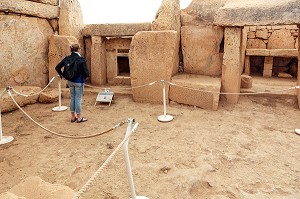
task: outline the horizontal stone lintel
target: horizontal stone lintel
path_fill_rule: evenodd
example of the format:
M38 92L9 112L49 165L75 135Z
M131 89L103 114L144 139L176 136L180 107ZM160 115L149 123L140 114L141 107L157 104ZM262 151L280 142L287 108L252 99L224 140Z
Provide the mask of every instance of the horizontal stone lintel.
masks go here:
M281 57L298 57L298 49L246 49L246 55L249 56L264 56Z
M244 2L229 1L221 8L217 12L214 20L214 24L220 26L246 26L251 25L255 26L278 25L293 25L300 24L300 10L299 1L295 0L285 0L275 1L272 5L269 1L253 0Z
M86 25L83 31L83 35L86 36L105 36L109 37L120 36L132 36L141 31L151 31L151 23L119 23L117 24L90 24Z
M29 16L33 16L41 18L50 19L58 18L59 16L59 10L60 10L59 6L48 5L43 3L38 3L30 1L22 0L1 0L0 3L0 11L6 12L10 12L14 13L27 15Z

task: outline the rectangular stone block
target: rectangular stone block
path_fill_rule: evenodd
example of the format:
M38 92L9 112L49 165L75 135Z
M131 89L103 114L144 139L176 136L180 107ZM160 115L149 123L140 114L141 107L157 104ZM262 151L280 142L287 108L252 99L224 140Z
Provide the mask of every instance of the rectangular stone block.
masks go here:
M59 16L59 6L45 5L47 4L38 3L30 1L22 0L1 0L0 3L0 11L3 11L22 14L27 15L34 16L42 18L51 19L58 18Z
M170 100L179 103L196 106L204 109L217 110L218 106L221 86L221 79L208 76L201 75L183 74L172 77L170 89Z
M263 73L263 77L272 77L272 70L264 70Z
M175 62L178 52L176 46L178 39L177 31L143 31L138 33L133 37L132 41L129 54L130 72L131 84L132 86L133 100L137 102L143 102L162 103L162 85L159 80L164 80L168 82L171 80L172 73L174 66L179 64ZM166 85L166 96L168 96L168 85ZM156 81L159 82L153 85L148 84Z
M270 56L277 57L298 57L298 49L270 49Z
M246 55L251 56L270 56L270 50L268 49L246 49Z
M101 36L132 36L136 34L137 32L142 31L150 31L151 29L151 23L139 23L129 24L122 23L118 24L90 24L86 25L83 31L83 35L86 36L90 36L94 35Z
M266 56L264 59L264 64L273 64L273 57Z

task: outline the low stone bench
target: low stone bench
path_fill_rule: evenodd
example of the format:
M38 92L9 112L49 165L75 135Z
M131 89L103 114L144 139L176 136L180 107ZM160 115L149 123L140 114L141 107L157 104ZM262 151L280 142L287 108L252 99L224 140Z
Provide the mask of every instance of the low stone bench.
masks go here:
M250 57L253 56L263 56L265 57L264 62L263 76L266 77L270 77L272 76L273 62L273 57L278 57L297 58L298 56L298 49L246 49L245 66L245 73L248 75L250 75L251 71L250 64Z
M169 99L175 102L199 107L205 109L217 110L218 106L221 86L221 78L217 78L209 76L200 75L186 74L181 74L172 77L171 82L173 85L170 86Z

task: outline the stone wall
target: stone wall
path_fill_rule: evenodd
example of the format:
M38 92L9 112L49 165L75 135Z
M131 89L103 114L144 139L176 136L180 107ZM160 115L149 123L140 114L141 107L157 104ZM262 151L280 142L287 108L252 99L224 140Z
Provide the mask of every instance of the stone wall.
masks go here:
M285 25L283 26L246 26L245 28L247 31L247 49L257 48L262 49L297 49L298 47L298 30L297 25Z
M266 77L276 76L287 77L297 77L297 59L295 55L292 50L298 50L298 27L295 25L283 25L281 26L246 26L245 29L247 32L247 49L246 54L251 56L246 57L245 72L248 74L256 75L262 75ZM272 55L272 54L276 48L278 53Z
M57 0L0 0L0 45L1 49L0 54L0 87L22 85L45 87L48 83L49 79L49 65L48 56L49 42L48 38L53 35L75 36L78 41L84 46L81 32L83 28L83 24L81 10L78 0L65 0L61 2Z
M27 85L43 87L48 84L48 37L58 32L57 20L59 13L58 0L38 0L34 1L16 0L1 0L0 5L0 45L1 49L0 54L0 86L6 86Z

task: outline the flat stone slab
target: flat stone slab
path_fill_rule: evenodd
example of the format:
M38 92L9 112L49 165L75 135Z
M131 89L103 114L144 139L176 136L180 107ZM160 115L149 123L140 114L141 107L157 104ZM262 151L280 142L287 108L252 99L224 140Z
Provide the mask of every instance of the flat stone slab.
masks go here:
M214 24L220 26L234 26L257 25L277 25L296 24L300 24L300 5L298 0L261 0L241 1L231 0L226 2L226 4L218 10L214 19Z
M86 36L112 36L132 36L141 31L151 31L151 23L119 23L117 24L90 24L86 25L83 31L83 35Z
M171 82L173 85L170 86L170 90L169 97L172 101L183 104L197 106L201 108L206 109L217 110L218 106L221 86L221 78L201 75L183 74L172 77Z

